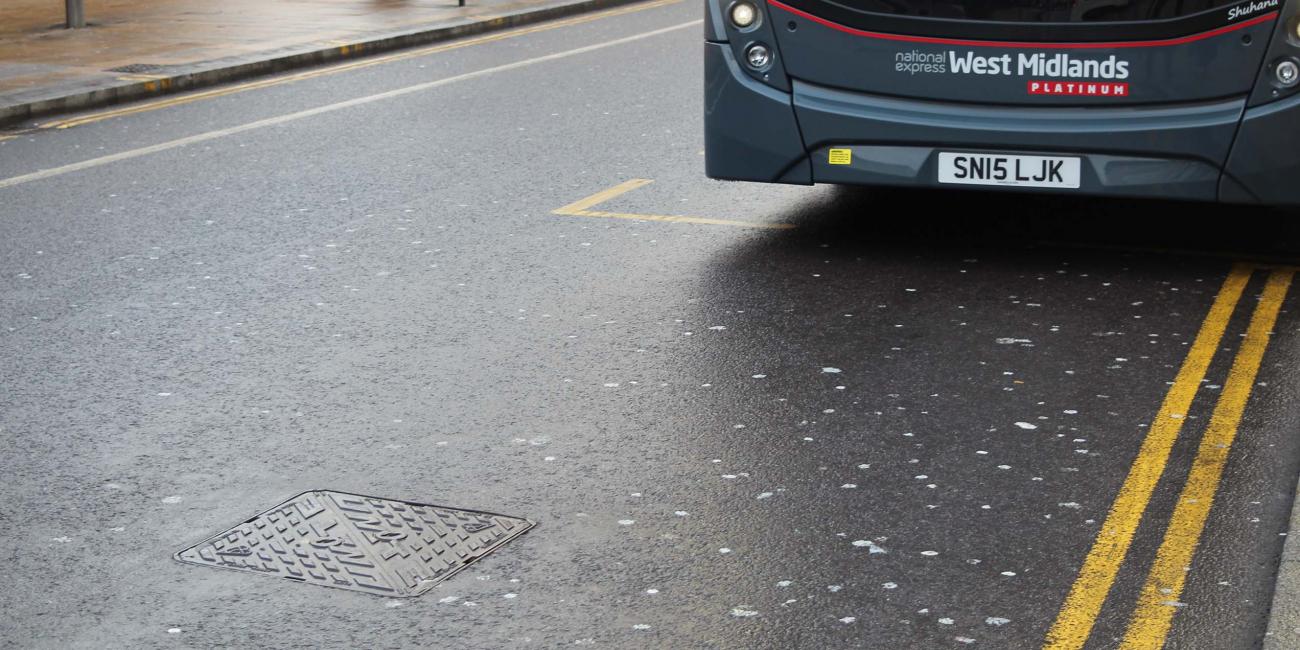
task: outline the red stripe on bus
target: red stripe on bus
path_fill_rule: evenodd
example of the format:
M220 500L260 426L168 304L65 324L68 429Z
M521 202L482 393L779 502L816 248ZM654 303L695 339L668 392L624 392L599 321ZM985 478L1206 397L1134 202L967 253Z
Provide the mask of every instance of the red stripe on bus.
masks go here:
M886 40L919 43L966 46L1048 49L1096 49L1161 47L1186 44L1225 34L1269 21L1277 17L1279 12L1275 11L1243 22L1192 35L1164 40L1066 43L1058 42L1040 42L988 41L916 36L865 31L852 28L818 17L775 0L767 0L768 5L839 31L858 36Z

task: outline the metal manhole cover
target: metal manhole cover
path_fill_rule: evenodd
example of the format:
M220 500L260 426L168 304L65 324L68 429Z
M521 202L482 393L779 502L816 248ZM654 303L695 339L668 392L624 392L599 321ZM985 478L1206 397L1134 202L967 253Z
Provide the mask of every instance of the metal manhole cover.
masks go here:
M175 66L160 64L135 63L127 65L108 69L107 72L112 72L136 74L146 74L160 72Z
M529 520L495 514L378 498L333 491L308 491L173 556L181 562L275 576L307 583L394 597L420 596L441 581L534 527Z

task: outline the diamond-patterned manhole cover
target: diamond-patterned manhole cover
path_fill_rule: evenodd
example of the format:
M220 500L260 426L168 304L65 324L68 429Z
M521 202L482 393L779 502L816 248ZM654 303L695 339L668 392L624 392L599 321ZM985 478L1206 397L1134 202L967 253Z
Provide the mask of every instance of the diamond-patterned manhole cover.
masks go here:
M443 580L529 530L534 524L528 520L483 512L457 509L322 490L307 492L174 555L180 562L258 573L308 583L394 597L419 596Z
M112 72L138 74L145 74L161 72L175 66L159 64L135 63L118 67L108 69L107 71Z

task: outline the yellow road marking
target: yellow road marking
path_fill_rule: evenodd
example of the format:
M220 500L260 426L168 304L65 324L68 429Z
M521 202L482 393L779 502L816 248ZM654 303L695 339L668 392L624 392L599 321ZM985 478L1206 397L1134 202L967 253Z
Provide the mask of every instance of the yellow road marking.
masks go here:
M554 210L554 214L567 215L577 215L599 204L607 201L620 195L647 185L654 181L648 179L632 179L597 193L575 202Z
M1292 280L1294 270L1277 270L1270 273L1267 284L1252 317L1244 340L1225 381L1223 391L1215 408L1161 544L1140 595L1121 646L1121 650L1158 650L1164 646L1183 587L1208 516L1241 419L1281 306Z
M595 206L628 192L646 186L654 181L647 179L631 179L620 184L554 210L553 214L567 216L576 216L679 223L718 225L765 229L787 229L794 228L794 224L778 223L763 223L711 218L614 212L591 210Z
M572 216L600 217L608 218L698 224L717 225L764 229L790 229L796 227L792 224L780 223L764 223L722 219L684 216L610 212L600 211L585 211Z
M684 0L656 0L648 3L623 7L518 29L495 33L464 40L395 53L298 73L207 90L77 117L40 123L39 129L64 129L122 116L155 110L262 88L334 74L511 38L679 3Z
M1164 471L1171 450L1190 406L1224 333L1252 271L1251 267L1237 264L1225 280L1151 426L1123 484L1046 639L1044 648L1050 650L1074 650L1082 647L1087 639L1123 561L1155 487Z

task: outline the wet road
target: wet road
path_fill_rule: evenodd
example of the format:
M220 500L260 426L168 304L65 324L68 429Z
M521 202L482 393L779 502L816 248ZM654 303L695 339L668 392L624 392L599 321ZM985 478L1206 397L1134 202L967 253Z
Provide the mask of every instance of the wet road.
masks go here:
M0 542L7 563L0 644L47 647L495 647L942 648L1120 647L1244 648L1262 637L1297 472L1297 322L1288 266L1297 240L1293 215L1238 208L1033 197L722 184L702 178L699 7L671 1L619 11L150 110L133 109L0 141ZM524 516L539 526L417 599L394 600L175 563L173 553L308 489L330 489Z

